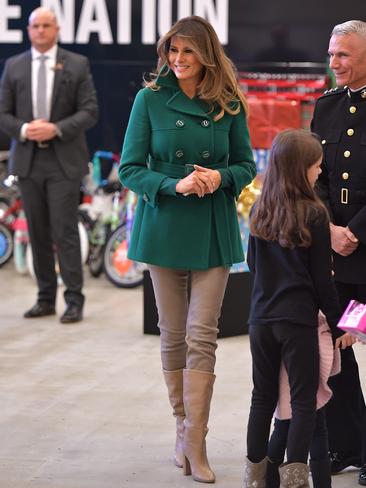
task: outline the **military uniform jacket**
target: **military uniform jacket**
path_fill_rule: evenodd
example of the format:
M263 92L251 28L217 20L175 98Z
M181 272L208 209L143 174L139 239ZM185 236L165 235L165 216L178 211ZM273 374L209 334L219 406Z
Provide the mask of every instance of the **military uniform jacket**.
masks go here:
M348 226L360 242L358 247L350 256L344 257L334 252L333 261L336 281L347 283L366 284L366 97L366 90L360 90L354 93L346 88L340 89L334 89L327 92L317 101L311 126L312 130L320 136L323 147L324 156L322 166L322 173L318 179L317 188L321 197L326 204L330 212L332 222L337 225Z
M125 137L119 170L121 182L139 195L128 255L131 259L170 268L187 269L205 269L217 266L229 266L244 259L242 245L238 223L235 200L244 186L250 183L256 174L244 111L233 117L226 113L219 121L215 122L207 104L197 98L190 99L180 89L174 74L170 71L167 76L159 76L157 83L160 88L156 90L145 88L139 91L135 99ZM192 163L219 170L222 180L220 188L213 193L200 198L196 195L183 196L175 192L176 183L192 170Z

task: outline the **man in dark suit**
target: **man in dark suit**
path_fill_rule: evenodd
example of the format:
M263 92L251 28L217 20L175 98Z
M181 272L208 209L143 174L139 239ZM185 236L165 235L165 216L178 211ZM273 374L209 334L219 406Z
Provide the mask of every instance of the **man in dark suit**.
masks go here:
M349 21L334 27L329 44L330 67L334 73L338 87L325 93L317 102L312 123L312 130L321 136L324 152L321 175L318 180L318 191L329 210L331 218L330 230L332 243L335 280L342 308L345 308L352 298L366 304L366 23L361 21ZM365 404L361 388L358 367L352 347L341 350L341 373L331 379L329 383L333 391L333 396L326 409L332 467L332 473L339 472L349 465L360 466L359 484L366 485L366 421Z
M69 52L57 46L59 28L56 17L51 10L41 7L34 10L29 17L28 34L32 46L30 50L7 60L1 81L0 100L0 126L12 139L9 161L12 173L18 176L22 198L27 218L38 287L38 298L36 304L23 315L27 318L32 318L55 314L55 306L57 287L57 278L55 270L54 249L56 248L62 279L65 285L64 296L67 308L59 320L63 323L77 322L82 319L84 296L82 292L83 280L77 215L81 179L87 173L89 156L86 143L85 131L96 123L98 110L96 94L90 72L88 60L83 56Z

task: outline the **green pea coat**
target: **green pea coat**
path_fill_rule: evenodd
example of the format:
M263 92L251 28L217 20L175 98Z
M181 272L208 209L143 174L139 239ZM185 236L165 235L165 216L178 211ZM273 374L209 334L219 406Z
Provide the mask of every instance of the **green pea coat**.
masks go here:
M244 110L234 117L226 113L219 121L215 122L207 104L197 98L190 99L180 89L174 74L170 71L166 76L160 75L157 80L158 90L146 88L139 91L134 102L125 136L119 171L121 183L139 195L128 255L130 259L160 266L179 269L206 269L217 266L228 266L244 260L235 202L243 187L250 183L256 174ZM201 198L195 195L184 196L176 193L175 189L177 182L192 170L192 163L219 170L222 179L221 186L212 194L208 194Z

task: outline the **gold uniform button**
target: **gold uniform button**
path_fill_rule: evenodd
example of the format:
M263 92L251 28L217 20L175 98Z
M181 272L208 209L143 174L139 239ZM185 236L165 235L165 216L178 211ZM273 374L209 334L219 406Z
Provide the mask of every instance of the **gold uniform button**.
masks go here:
M348 158L349 156L350 158L351 152L347 150L345 151L344 152L344 157Z
M354 106L351 106L349 109L350 113L352 113L352 114L356 112L357 110L358 109Z
M347 135L349 136L353 136L354 134L354 130L351 128L347 130Z
M322 145L326 144L326 140L324 138L321 142Z
M349 176L350 175L346 172L345 171L342 175L342 179L344 180L348 180Z

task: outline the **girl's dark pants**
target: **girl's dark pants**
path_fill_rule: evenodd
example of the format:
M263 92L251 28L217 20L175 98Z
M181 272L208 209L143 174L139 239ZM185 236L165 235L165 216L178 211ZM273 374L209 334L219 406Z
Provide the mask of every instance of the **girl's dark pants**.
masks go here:
M317 322L313 327L285 322L262 325L250 325L249 330L253 367L253 386L252 399L247 432L247 457L254 463L259 462L266 457L268 449L268 441L272 417L277 403L280 365L283 360L288 374L291 396L292 419L290 423L287 440L287 462L292 463L296 462L307 463L308 455L315 425L316 411L316 396L319 380L319 355Z

